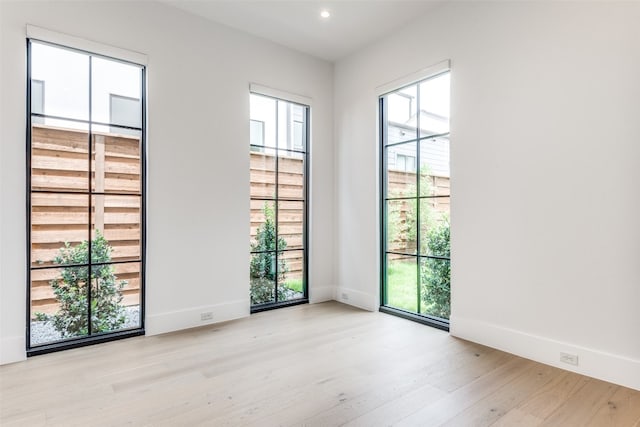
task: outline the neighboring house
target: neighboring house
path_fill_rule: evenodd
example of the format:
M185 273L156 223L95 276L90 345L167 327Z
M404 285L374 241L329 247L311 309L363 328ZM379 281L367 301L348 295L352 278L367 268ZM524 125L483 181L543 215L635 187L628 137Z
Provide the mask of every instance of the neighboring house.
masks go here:
M427 165L429 175L446 177L450 177L449 154L449 136L428 139L429 143L422 143L420 156L422 165ZM392 170L410 172L416 172L417 155L414 144L400 144L395 146L393 150L389 149L388 168ZM414 139L417 118L417 114L412 114L404 121L397 121L389 120L387 126L390 141L400 141ZM422 135L435 135L447 132L448 118L425 110L420 110L420 126Z

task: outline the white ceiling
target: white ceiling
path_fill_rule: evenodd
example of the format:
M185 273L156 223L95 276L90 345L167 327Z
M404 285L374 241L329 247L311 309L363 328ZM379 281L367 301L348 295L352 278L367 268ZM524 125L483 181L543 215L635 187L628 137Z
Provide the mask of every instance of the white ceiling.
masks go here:
M262 0L162 0L166 3L215 22L223 24L329 61L335 61L383 37L404 24L428 11L444 0L343 0L339 1L293 0L284 1ZM323 10L330 11L331 17L323 20L319 14Z

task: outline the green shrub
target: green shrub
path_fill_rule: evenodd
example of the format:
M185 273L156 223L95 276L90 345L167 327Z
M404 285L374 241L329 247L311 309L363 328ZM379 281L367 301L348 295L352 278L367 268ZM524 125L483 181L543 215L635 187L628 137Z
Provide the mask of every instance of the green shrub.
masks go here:
M250 284L250 288L251 304L257 304L271 302L275 302L274 295L274 281L263 278L252 278ZM287 293L288 289L282 284L278 284L278 301L282 301L287 299Z
M425 260L421 269L422 275L421 281L422 285L422 299L426 307L425 308L426 313L435 316L448 319L450 315L450 264L449 260L431 259L430 258ZM431 255L450 258L450 225L448 219L446 218L434 226L428 234L427 239L427 246Z
M420 252L423 253L426 246L428 254L450 258L450 228L448 216L442 216L430 206L429 199L412 199L389 204L387 210L387 237L394 240L387 243L389 247L398 246L414 251L418 245L417 238L417 229L420 225ZM450 264L448 260L432 259L428 258L421 261L421 298L424 307L421 311L427 314L447 319L450 317ZM431 174L428 166L423 164L420 169L420 196L434 194L434 178ZM399 263L393 266L389 265L388 269L395 274L402 274L400 279L395 280L394 284L409 283L406 288L411 289L410 283L415 283L416 278L410 267L407 272ZM400 289L393 289L394 303L399 306L410 311L415 311L415 290L412 297L408 296L405 300ZM389 197L416 197L416 184L410 183L389 190ZM418 225L416 203L420 203L420 224Z
M252 254L250 264L250 292L252 304L257 304L274 301L275 280L279 282L277 299L280 301L285 299L288 289L281 283L284 279L288 269L286 261L283 256L282 252L278 252L277 259L277 278L276 275L276 253L263 251L276 251L276 228L274 208L269 203L265 202L263 210L265 219L264 223L257 229L255 240L251 245L251 252L261 252ZM287 243L282 237L278 237L277 241L278 251L286 249Z
M114 273L114 265L108 264L92 265L90 275L88 266L72 266L70 265L88 263L89 242L85 241L73 247L67 242L54 259L55 263L61 265L61 278L55 279L49 282L60 305L59 311L55 314L51 315L36 312L36 319L42 321L50 321L63 338L84 335L88 334L88 280L91 287L91 329L92 333L106 332L120 329L126 320L124 307L122 303L122 289L128 283L124 280L118 281ZM96 230L96 237L91 243L91 263L110 263L112 248L99 230Z

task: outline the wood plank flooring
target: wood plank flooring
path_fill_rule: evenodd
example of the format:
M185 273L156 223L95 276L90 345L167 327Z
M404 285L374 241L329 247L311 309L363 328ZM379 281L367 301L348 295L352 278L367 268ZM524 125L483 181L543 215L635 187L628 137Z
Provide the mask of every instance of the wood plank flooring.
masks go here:
M441 331L389 315L363 311L334 302L262 312L240 320L160 336L135 338L31 358L24 362L0 367L0 426L199 426L440 426L619 426L640 427L640 392L554 368L454 338Z

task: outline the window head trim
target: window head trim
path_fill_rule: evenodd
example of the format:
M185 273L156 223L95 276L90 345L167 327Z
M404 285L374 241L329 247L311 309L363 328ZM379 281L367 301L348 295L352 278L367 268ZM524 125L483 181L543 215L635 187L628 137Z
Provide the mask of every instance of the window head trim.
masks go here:
M299 104L306 107L312 108L312 104L313 102L312 98L306 96L293 93L253 83L251 83L249 88L250 93L252 93L290 102L295 104Z
M383 84L375 88L376 94L376 98L378 98L403 88L404 87L417 83L426 79L434 78L438 75L451 71L451 60L448 59L411 73L405 76Z
M54 44L64 48L70 48L74 49L97 56L104 56L111 59L126 61L137 65L144 66L148 64L148 56L142 53L105 44L89 40L79 37L54 31L33 25L27 23L26 30L27 38L40 42Z

